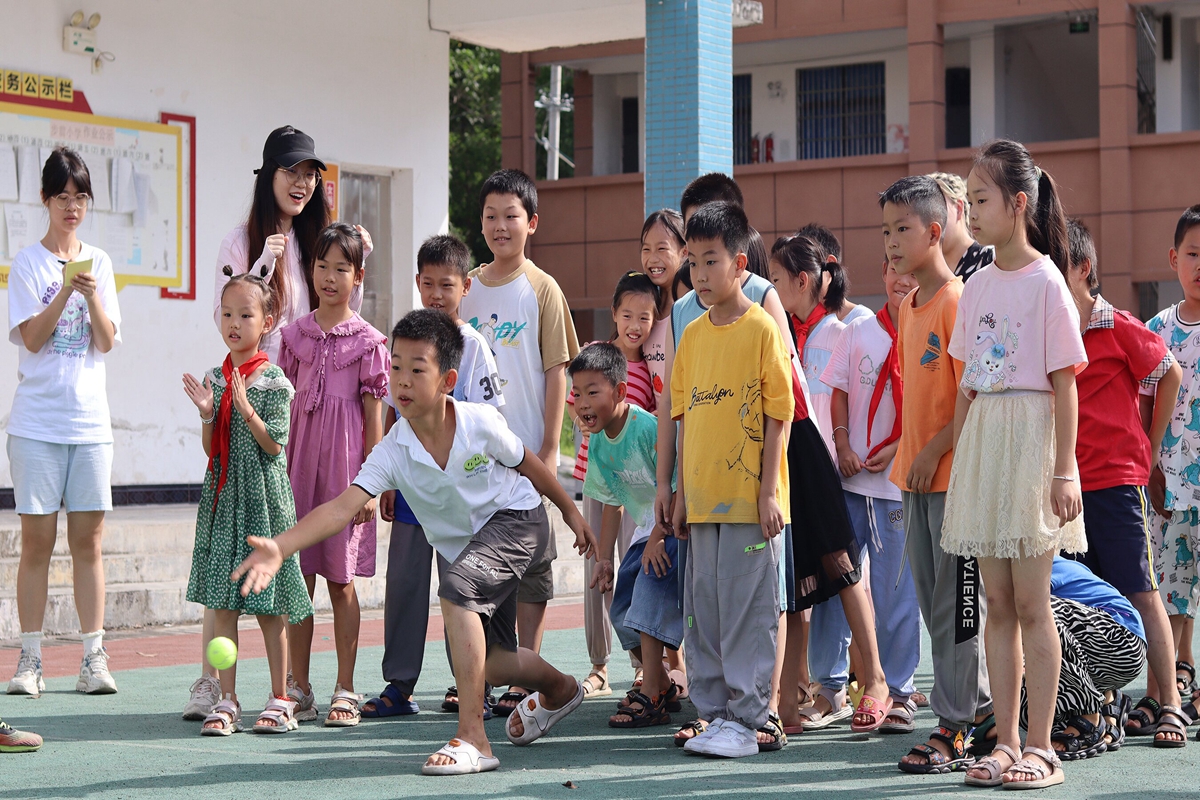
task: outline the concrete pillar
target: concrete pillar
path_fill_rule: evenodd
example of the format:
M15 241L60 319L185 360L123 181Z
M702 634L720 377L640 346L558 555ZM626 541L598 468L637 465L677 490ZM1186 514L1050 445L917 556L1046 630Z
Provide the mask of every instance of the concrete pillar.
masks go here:
M732 174L732 8L729 0L646 0L645 89L645 136L644 205L646 213L664 207L677 207L682 190L696 176L715 171Z
M1137 129L1137 35L1133 7L1123 0L1101 0L1099 6L1099 87L1100 246L1099 261L1103 295L1116 306L1137 313L1137 298L1132 285L1131 270L1134 259L1133 240L1131 138Z
M532 177L535 173L535 110L534 105L535 75L527 53L501 53L501 83L502 167L521 169Z
M907 0L907 41L909 96L909 170L912 175L934 171L938 168L937 151L945 147L945 90L944 39L942 26L937 23L937 0Z
M992 29L973 36L970 41L971 97L971 147L978 147L996 136L998 111L998 103L1002 98L1002 92L997 92L996 47L996 31Z
M574 175L579 178L593 175L593 79L589 72L577 69L574 73Z

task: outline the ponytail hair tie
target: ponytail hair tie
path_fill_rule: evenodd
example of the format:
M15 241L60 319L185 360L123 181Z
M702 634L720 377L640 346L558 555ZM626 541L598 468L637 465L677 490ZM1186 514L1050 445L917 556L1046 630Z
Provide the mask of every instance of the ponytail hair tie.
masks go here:
M233 268L229 264L222 266L222 273L227 277L233 277Z
M1043 175L1043 171L1039 166L1035 165L1035 170L1036 178L1040 181Z

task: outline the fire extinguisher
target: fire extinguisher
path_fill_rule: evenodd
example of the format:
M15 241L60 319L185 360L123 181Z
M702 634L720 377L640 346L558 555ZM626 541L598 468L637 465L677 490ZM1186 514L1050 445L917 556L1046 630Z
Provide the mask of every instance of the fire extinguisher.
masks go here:
M764 142L764 163L774 163L774 143L773 132L768 134Z
M751 140L750 145L750 163L760 163L760 138L758 135L754 135Z

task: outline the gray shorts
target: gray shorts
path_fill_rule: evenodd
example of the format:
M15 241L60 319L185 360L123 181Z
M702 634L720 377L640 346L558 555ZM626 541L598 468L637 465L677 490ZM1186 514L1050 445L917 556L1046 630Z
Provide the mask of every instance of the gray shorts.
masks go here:
M548 544L542 557L533 561L522 577L517 595L518 603L545 603L554 598L553 562L557 557L556 539L558 530L566 526L560 511L543 497L543 506L546 511L550 533Z
M478 613L483 619L488 647L497 645L510 652L517 651L516 616L519 583L531 565L543 560L551 538L549 523L544 506L524 511L500 510L478 531L451 565L446 569L439 586L438 596L457 606Z

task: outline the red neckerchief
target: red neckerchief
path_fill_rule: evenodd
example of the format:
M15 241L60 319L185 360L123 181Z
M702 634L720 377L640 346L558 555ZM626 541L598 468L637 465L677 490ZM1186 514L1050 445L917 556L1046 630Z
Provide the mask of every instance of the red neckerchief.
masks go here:
M209 470L212 471L214 463L219 460L220 474L214 494L214 512L217 505L217 500L227 478L229 463L229 439L233 408L231 384L233 366L231 358L228 354L222 365L222 374L226 384L214 422L210 451ZM269 362L267 354L260 350L237 369L245 380L259 367Z
M819 303L802 323L795 315L790 315L794 332L796 337L796 348L798 356L803 360L803 353L807 338L810 333L816 326L830 311Z
M882 449L900 438L901 432L901 417L903 385L897 346L897 332L886 303L877 314L877 320L891 338L891 346L880 369L870 402L868 414L867 433L868 460L873 457ZM872 449L870 440L874 419L886 385L890 379L892 386L893 400L896 412L892 430L887 438Z

